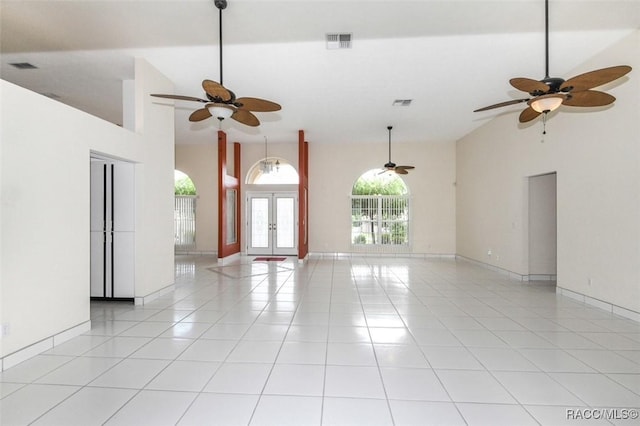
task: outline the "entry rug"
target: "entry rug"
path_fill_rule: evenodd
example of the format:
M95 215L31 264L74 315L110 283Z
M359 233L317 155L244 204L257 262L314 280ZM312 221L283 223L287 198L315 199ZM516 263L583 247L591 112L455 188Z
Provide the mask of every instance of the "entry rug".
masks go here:
M286 257L257 257L253 260L256 261L282 261L286 260Z

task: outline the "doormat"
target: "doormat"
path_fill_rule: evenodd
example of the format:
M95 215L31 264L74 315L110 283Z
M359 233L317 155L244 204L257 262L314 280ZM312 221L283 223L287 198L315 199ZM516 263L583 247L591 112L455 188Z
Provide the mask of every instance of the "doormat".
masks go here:
M258 257L253 260L255 261L282 261L286 260L286 257Z

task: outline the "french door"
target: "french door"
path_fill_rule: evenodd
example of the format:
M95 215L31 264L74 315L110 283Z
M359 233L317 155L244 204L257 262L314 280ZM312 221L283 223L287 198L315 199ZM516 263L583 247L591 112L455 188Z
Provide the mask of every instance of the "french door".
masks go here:
M255 192L248 193L247 214L248 229L247 236L247 255L296 255L298 238L297 232L298 204L298 194L294 192L282 192L268 193Z

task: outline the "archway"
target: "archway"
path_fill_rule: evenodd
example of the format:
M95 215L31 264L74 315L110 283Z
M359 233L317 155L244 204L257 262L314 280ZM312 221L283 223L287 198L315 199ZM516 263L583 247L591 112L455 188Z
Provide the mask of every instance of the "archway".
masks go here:
M298 248L298 192L299 176L297 170L284 159L276 157L268 157L255 163L247 173L246 182L248 188L247 193L247 253L253 255L296 255Z
M299 182L299 176L296 169L284 159L276 157L269 157L255 163L248 172L245 183L258 185L281 184L290 184L297 185Z

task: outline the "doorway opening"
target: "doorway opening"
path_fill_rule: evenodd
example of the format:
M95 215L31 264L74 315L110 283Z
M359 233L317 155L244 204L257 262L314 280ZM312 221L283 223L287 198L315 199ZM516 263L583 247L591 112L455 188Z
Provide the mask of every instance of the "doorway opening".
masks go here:
M296 168L283 158L277 157L267 157L255 163L248 172L245 180L247 189L246 218L246 251L248 255L270 256L279 255L292 256L298 254L298 194L299 176Z
M557 272L557 179L556 172L528 177L528 257L529 281L556 281Z
M197 201L196 188L189 176L179 170L175 170L174 175L175 182L174 221L174 248L176 252L185 252L196 248L196 203Z

